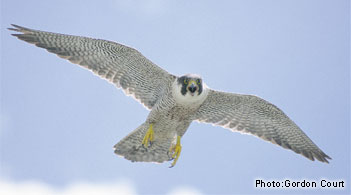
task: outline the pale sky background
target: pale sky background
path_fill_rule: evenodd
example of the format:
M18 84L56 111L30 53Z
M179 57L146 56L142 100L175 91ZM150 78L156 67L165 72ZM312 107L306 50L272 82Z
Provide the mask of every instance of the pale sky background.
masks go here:
M96 192L102 194L109 192L148 194L159 194L183 192L209 194L279 194L283 193L342 194L350 193L350 2L346 0L283 0L187 1L139 0L119 1L115 0L93 1L1 0L1 102L0 141L1 157L0 188L8 193L16 191L50 193ZM90 72L57 57L41 49L12 37L7 29L11 23L42 30L111 40L136 48L152 61L173 74L197 73L201 75L208 86L224 91L257 95L277 105L327 154L333 158L329 164L311 161L301 156L255 137L232 132L222 128L204 124L193 123L182 140L183 151L177 164L173 169L168 168L170 164L132 163L113 154L112 146L147 119L148 112L137 102ZM254 188L255 178L271 180L316 180L325 179L346 181L346 188L337 190L315 189L264 190Z

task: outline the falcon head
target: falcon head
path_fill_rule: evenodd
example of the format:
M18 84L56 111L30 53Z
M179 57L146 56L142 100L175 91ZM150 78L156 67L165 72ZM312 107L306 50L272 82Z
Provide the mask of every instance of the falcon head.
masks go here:
M177 79L177 83L180 90L181 95L185 96L188 94L191 96L200 96L203 90L202 78L200 76L192 74L189 74L182 76Z
M209 89L205 84L200 76L192 74L189 74L176 78L174 82L173 83L172 90L172 94L174 98L177 103L188 107L192 107L194 108L202 104L206 98L208 93Z

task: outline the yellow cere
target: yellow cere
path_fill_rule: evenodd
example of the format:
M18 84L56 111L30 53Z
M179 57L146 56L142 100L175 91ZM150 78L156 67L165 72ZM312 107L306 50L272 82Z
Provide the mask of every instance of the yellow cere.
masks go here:
M191 80L189 83L190 86L193 82L196 86L197 85L195 81Z

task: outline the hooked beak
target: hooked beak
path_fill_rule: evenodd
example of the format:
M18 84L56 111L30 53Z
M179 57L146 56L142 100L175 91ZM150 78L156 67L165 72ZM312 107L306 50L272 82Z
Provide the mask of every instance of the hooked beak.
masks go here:
M193 82L188 86L188 90L191 92L192 96L193 94L197 89L197 84L196 86L194 82Z

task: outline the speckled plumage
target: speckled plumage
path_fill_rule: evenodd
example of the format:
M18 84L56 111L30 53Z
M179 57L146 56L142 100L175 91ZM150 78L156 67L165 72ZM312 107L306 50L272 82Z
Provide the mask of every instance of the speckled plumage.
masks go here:
M177 136L183 136L192 121L208 123L241 132L251 134L296 152L312 160L316 159L322 162L328 162L329 157L316 146L296 124L291 120L278 108L272 104L256 96L235 94L216 91L208 88L197 75L187 75L179 77L170 74L147 59L141 53L134 49L114 42L77 36L66 35L35 30L13 25L16 28L8 28L21 34L12 34L20 39L46 49L50 52L90 70L94 73L114 84L118 88L122 88L125 93L132 96L151 111L146 121L115 145L115 153L132 161L161 162L173 159L168 150L174 145ZM153 125L155 139L148 148L141 144L146 132L151 124Z

